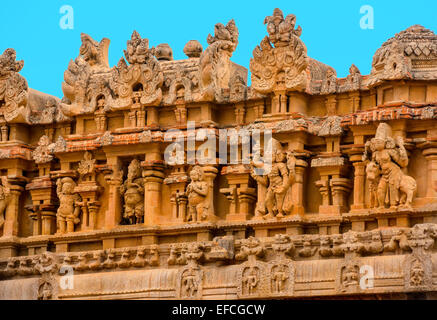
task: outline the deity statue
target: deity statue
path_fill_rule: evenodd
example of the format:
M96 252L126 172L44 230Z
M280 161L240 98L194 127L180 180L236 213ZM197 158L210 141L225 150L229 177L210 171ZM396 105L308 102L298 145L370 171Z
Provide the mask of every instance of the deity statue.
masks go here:
M364 160L369 160L370 162L367 168L367 177L370 182L373 194L376 188L376 199L379 209L385 209L385 204L389 204L391 209L395 209L399 206L406 208L411 208L413 198L417 190L417 184L414 178L406 175L402 170L408 166L409 161L402 137L393 138L391 127L385 123L381 123L378 128L375 137L366 143L365 148ZM378 178L378 168L381 173ZM377 189L375 185L377 182Z
M144 181L142 177L142 173L140 164L140 160L134 159L131 163L128 168L128 172L127 179L121 187L120 191L124 198L124 211L123 218L125 223L132 225L136 224L140 224L144 222Z
M188 211L187 222L198 222L206 218L206 212L208 208L208 205L206 201L206 198L208 194L208 184L204 178L204 174L203 169L199 166L195 166L190 173L191 183L187 186L186 193L188 197Z
M76 184L72 178L68 177L64 178L57 179L57 193L59 200L60 204L57 213L57 220L58 232L62 234L69 232L74 232L74 226L80 223L80 219L79 216L81 212L80 201L81 203L81 197L76 193L74 191Z
M260 162L255 156L252 165L252 177L258 182L258 188L265 188L266 192L265 199L258 199L257 209L265 219L276 217L281 218L290 213L292 208L291 197L291 186L294 182L295 175L294 173L296 160L290 152L288 155L283 151L281 143L273 138L270 152L267 152L264 157L264 163ZM257 174L260 169L264 171L264 175ZM271 167L270 165L271 158Z
M275 269L272 276L272 292L277 293L282 293L284 290L285 284L288 279L289 279L288 270L287 266L283 265L278 265Z
M2 228L5 222L5 215L6 211L10 198L10 189L8 185L7 177L1 177L0 194L0 229Z
M198 276L196 272L196 270L192 270L190 269L183 275L182 282L182 296L188 298L194 298L196 295L199 287L198 280Z

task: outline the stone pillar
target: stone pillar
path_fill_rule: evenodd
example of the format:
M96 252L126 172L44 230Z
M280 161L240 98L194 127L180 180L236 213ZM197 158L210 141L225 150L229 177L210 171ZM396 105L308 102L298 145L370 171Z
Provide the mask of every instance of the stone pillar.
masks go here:
M332 95L327 97L325 104L326 104L327 114L329 116L336 116L337 114L337 102L336 95Z
M352 186L350 180L346 178L347 176L347 167L344 158L340 157L331 157L327 158L320 158L312 160L312 167L318 168L321 178L316 184L319 188L323 198L323 202L319 210L321 214L339 215L348 211L347 197Z
M105 179L109 187L108 208L105 217L105 229L109 230L115 228L121 222L122 212L120 188L123 182L123 175L121 169L120 160L116 157L112 157L107 159L108 165L108 169L105 173Z
M206 221L210 222L214 222L218 220L218 218L215 214L214 209L214 181L217 175L218 171L217 167L211 166L204 166L203 168L204 172L204 176L206 181L207 182L209 187L209 191L207 197L206 196L206 201L209 205L208 206L207 216Z
M358 91L354 91L349 93L350 108L350 112L353 113L355 113L360 110L360 92Z
M353 192L354 198L353 203L351 207L351 211L359 212L365 209L366 177L366 163L362 161L363 157L364 151L363 143L364 137L355 137L356 144L351 148L344 152L349 155L349 159L352 164L354 168L354 181Z
M427 179L426 198L437 200L437 194L436 190L437 182L437 143L429 143L424 147L422 152L427 161Z
M265 102L266 101L262 100L257 102L256 103L253 108L254 108L255 114L256 119L261 119L263 117L265 110Z
M33 234L34 236L43 235L51 235L56 233L56 209L58 202L56 195L56 185L49 176L44 176L33 179L31 183L27 184L26 189L30 192L33 204L26 209L30 212L31 217L34 221ZM44 168L40 168L40 172L45 170Z
M158 111L156 107L148 107L147 110L147 126L153 127L155 126L159 126L159 124Z
M308 165L307 161L301 159L297 159L295 170L295 181L292 187L292 198L293 208L292 215L302 215L305 213L304 202L304 178L306 169Z
M288 148L287 152L291 152L296 159L295 170L295 179L293 185L291 186L292 190L292 201L293 207L291 215L302 215L305 213L304 200L304 193L305 173L308 167L308 160L310 153L304 149L308 138L307 133L301 132L295 132L291 137L284 138L284 142L288 143ZM298 96L294 95L292 97L296 98Z
M235 103L235 111L236 121L237 125L243 125L245 121L245 116L246 112L245 107L245 102Z
M365 209L365 175L366 177L365 168L365 163L361 161L357 162L353 162L354 170L354 202L351 208L353 211Z
M165 175L164 174L164 167L161 160L157 162L153 161L145 161L142 165L143 169L144 187L144 215L145 213L144 222L145 226L153 226L159 223L159 218L161 214L162 186Z
M54 207L52 206L48 206L46 207L42 207L41 210L41 226L42 224L41 233L43 235L52 235L56 233L56 211Z
M164 184L168 185L170 189L171 196L172 212L172 222L177 223L181 223L185 222L187 210L187 202L188 200L185 194L186 187L188 184L189 179L185 170L185 168L182 164L182 166L174 166L173 171L169 176L169 177L164 180Z
M5 220L3 230L3 237L13 237L18 236L19 227L18 222L18 216L21 211L20 204L20 195L24 190L23 185L23 181L13 179L13 180L9 179L10 189L10 200L5 212Z
M226 219L230 221L246 221L250 219L254 210L254 206L256 199L256 189L251 187L250 167L243 165L238 165L234 166L226 167L222 169L222 175L226 176L230 188L221 189L220 192L224 194L230 202L229 214L227 215Z

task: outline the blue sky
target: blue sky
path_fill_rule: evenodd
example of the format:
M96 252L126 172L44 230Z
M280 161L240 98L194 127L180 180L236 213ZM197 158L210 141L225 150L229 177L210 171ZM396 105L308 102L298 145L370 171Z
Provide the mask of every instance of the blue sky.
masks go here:
M297 23L303 27L302 38L308 48L308 54L312 57L334 67L340 77L345 77L351 64L355 63L363 74L369 74L373 55L383 42L398 32L414 24L420 24L437 32L437 1L433 0L359 0L325 1L321 0L307 1L288 0L284 1L255 0L177 1L169 0L163 1L63 0L22 0L19 5L13 1L3 1L0 10L0 52L10 47L15 48L19 59L24 59L25 65L22 73L27 79L31 88L62 97L61 84L70 59L77 57L80 44L80 32L86 32L99 41L104 37L111 39L109 53L110 65L115 65L122 56L128 40L133 30L137 30L142 36L149 39L151 47L163 43L168 43L173 49L175 59L184 59L183 46L191 39L199 40L205 48L208 33L213 33L215 23L225 23L234 17L240 32L239 45L231 60L248 68L252 52L266 34L266 29L263 23L265 17L272 14L274 7L280 7L286 15L292 13L297 16ZM360 29L360 8L364 5L371 5L374 9L374 30L364 30ZM62 30L58 24L62 16L59 11L63 5L71 5L74 10L74 30Z

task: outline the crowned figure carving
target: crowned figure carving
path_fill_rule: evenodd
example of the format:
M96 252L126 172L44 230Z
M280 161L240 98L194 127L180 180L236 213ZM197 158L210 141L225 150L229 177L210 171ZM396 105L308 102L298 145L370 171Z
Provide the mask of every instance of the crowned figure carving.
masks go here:
M187 187L186 192L188 199L188 211L187 222L200 222L206 219L207 215L208 205L207 198L209 190L208 182L204 178L204 173L203 169L199 166L195 166L190 173L191 183Z
M265 197L258 197L258 201L256 209L255 217L261 216L265 219L275 218L282 218L290 213L293 208L291 197L291 187L295 180L295 172L296 158L290 153L284 152L281 144L277 139L272 139L272 148L265 153L264 159L261 163L259 155L255 155L252 167L252 176L258 185L258 195L265 195Z
M124 51L126 59L129 65L126 63L125 59L121 58L118 64L113 70L112 81L112 85L117 93L119 99L114 108L126 108L130 106L135 102L133 98L134 95L138 97L139 103L143 106L156 105L160 103L162 98L162 91L161 89L164 79L163 73L161 69L159 61L154 56L155 48L149 48L149 43L148 39L142 39L138 32L134 31L130 39L127 43L127 50Z
M57 179L57 193L59 200L59 207L57 211L57 219L58 233L62 234L74 232L74 226L80 223L81 203L81 197L74 191L77 185L73 179L69 177Z
M279 9L275 9L272 16L267 16L264 22L267 26L267 30L269 35L264 38L259 46L257 46L253 52L253 57L250 62L250 68L252 75L252 85L254 89L262 93L269 93L276 89L280 90L291 89L298 91L305 91L308 85L307 70L310 60L307 55L307 48L300 38L302 31L300 26L296 28L296 16L291 14L284 18L283 12Z
M377 207L383 210L387 204L393 209L401 208L411 208L413 199L417 190L417 184L415 179L405 174L403 169L407 168L409 161L402 137L393 138L391 127L385 123L381 123L378 127L374 138L366 143L365 148L364 160L369 160L366 170L369 183L371 199L371 207Z
M142 171L140 161L135 158L130 164L128 168L128 173L127 178L119 190L124 198L124 208L123 217L124 223L132 225L139 224L144 222L144 181L142 177Z

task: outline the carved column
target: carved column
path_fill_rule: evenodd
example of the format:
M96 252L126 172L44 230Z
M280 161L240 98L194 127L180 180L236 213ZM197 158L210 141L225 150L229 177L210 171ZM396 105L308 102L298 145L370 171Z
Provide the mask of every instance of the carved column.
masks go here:
M105 217L105 229L109 230L114 228L120 223L122 210L121 201L120 188L123 182L123 176L122 172L120 168L120 160L116 157L108 158L108 168L104 171L106 183L107 183L109 187L108 208Z
M246 221L250 219L254 210L254 206L256 199L256 189L251 187L250 167L242 165L231 167L225 167L222 171L222 175L226 176L230 188L225 188L220 190L221 193L225 194L230 202L229 214L227 215L226 219L230 221Z
M347 169L344 158L338 157L323 157L312 160L312 167L318 168L321 178L316 184L320 189L323 198L323 202L319 210L321 214L339 215L348 211L347 197L352 187L349 179L347 179Z
M365 207L365 197L366 189L365 191L366 181L366 163L361 160L363 160L364 148L362 144L357 144L344 152L349 155L349 161L353 164L354 170L354 182L353 191L354 199L353 204L350 209L353 211L362 211Z
M360 100L361 100L359 91L354 91L349 93L349 99L351 108L351 113L355 113L360 110Z
M147 126L154 127L159 126L159 124L158 111L156 107L148 107L147 110Z
M208 203L208 209L206 215L206 221L210 222L214 222L218 220L218 218L215 214L214 209L214 181L217 175L218 171L217 167L211 166L204 166L203 168L205 179L208 184L209 190L208 194L206 198L206 203Z
M102 192L102 187L99 186L97 182L97 168L95 164L96 160L93 158L91 153L86 152L83 160L79 164L78 171L80 175L79 185L74 189L81 197L82 201L81 205L82 209L82 226L81 230L95 230L97 222L97 214L101 205L99 200L99 196Z
M426 198L437 200L437 193L435 188L437 181L437 142L427 142L418 147L422 148L422 152L427 162L427 179Z
M244 124L246 111L245 108L245 102L235 103L235 109L236 121L237 125L242 125Z
M42 235L53 235L56 231L56 209L58 205L58 200L56 194L56 184L50 177L50 163L38 165L40 174L40 176L32 180L31 183L27 184L26 189L30 192L33 204L27 207L34 224L33 229L34 231L33 236Z
M291 214L294 215L302 215L305 213L304 200L304 187L305 173L308 167L308 158L310 157L310 153L304 149L307 142L307 134L303 132L296 132L291 135L285 139L288 144L288 149L287 151L292 153L296 159L295 170L295 177L294 182L291 187L292 189L291 196L293 208Z
M257 101L253 107L255 112L255 115L256 119L261 119L263 117L265 110L265 101L263 100L259 100L261 101Z
M162 184L165 177L164 172L164 167L162 161L147 161L142 163L143 170L144 186L144 209L145 215L144 220L144 224L148 226L152 226L159 223L159 218L161 213L162 189Z
M20 196L24 189L25 180L22 178L13 178L9 177L8 180L10 191L10 199L7 207L5 213L5 220L3 230L3 237L11 237L18 236L19 227L18 222L18 216L21 211L20 204Z
M305 153L300 156L298 155L295 157L297 158L295 170L295 181L292 187L292 198L293 208L292 215L302 215L305 213L304 202L304 182L305 172L308 166L306 159L307 154Z
M327 115L330 116L336 116L337 114L337 102L336 95L331 95L326 99L326 103Z
M9 140L9 128L7 124L6 123L2 123L1 125L0 123L0 131L1 135L0 136L0 140L1 142L5 142Z
M169 185L171 194L172 214L172 222L177 223L182 223L186 221L187 201L187 197L185 194L185 190L189 180L184 166L174 166L174 170L169 177L164 180L164 184Z
M417 147L422 148L422 153L425 158L427 163L426 196L424 200L426 204L435 203L437 202L437 142L427 142ZM430 216L424 216L424 223L437 223L437 216L431 214Z

